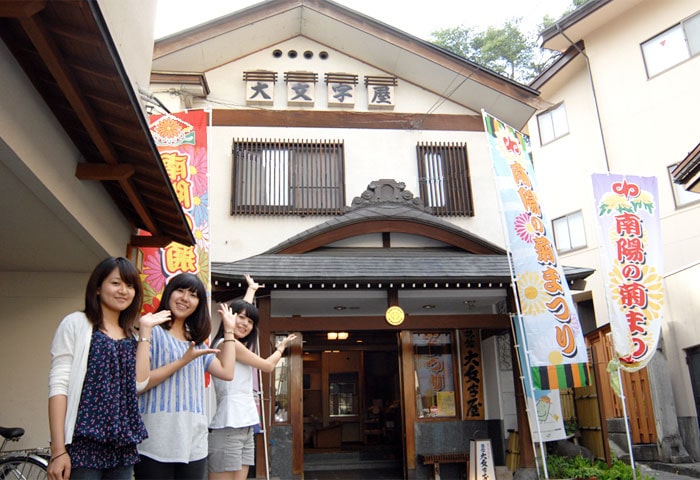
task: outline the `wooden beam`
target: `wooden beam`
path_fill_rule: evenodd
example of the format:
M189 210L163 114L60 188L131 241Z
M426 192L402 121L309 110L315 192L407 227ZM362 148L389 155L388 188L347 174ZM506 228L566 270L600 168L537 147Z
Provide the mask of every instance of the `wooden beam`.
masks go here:
M131 165L124 164L114 165L87 163L78 163L76 170L76 177L81 180L115 181L121 181L130 178L135 172L135 168Z
M0 18L28 18L42 11L46 6L47 0L29 0L13 1L9 1L4 1L0 2Z
M323 329L334 330L348 330L348 325L352 325L352 330L378 330L397 329L416 330L428 328L433 328L437 325L444 329L457 329L472 328L506 330L511 328L510 316L503 314L487 314L469 315L465 314L451 315L406 315L403 323L398 327L391 327L386 321L385 316L344 316L324 317ZM270 331L315 331L319 329L318 323L307 317L272 317L266 321Z
M287 110L283 111L265 110L258 109L249 110L214 109L212 115L212 126L243 126L339 128L423 130L435 130L479 132L484 132L483 118L479 115L423 114L384 112L313 111Z
M107 163L118 164L118 157L109 141L107 136L97 121L95 115L70 71L67 67L64 57L58 49L56 44L39 18L21 19L21 25L68 101L103 157Z

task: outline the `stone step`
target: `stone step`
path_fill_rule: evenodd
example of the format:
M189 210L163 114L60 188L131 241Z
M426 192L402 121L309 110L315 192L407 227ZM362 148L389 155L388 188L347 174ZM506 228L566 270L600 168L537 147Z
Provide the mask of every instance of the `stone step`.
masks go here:
M304 454L304 470L306 471L368 469L385 469L395 468L401 465L401 458L397 458L391 455L378 455L370 456L367 452L351 451L346 452L332 452L310 453Z

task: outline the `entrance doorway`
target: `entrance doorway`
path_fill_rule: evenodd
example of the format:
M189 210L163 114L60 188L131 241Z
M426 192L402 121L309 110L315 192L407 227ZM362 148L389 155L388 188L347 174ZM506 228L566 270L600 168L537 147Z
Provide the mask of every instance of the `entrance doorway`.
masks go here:
M403 478L402 414L398 338L396 331L350 331L340 332L303 332L304 477L308 479L343 478L358 478L361 470L371 471L374 478Z

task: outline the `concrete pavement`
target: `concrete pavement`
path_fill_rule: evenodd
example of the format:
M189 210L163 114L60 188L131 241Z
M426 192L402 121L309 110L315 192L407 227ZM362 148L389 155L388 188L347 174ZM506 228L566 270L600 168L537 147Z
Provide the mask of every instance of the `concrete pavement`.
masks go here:
M654 462L652 463L636 463L642 474L656 480L689 480L700 479L700 463L691 463L675 464ZM636 480L644 480L639 478Z

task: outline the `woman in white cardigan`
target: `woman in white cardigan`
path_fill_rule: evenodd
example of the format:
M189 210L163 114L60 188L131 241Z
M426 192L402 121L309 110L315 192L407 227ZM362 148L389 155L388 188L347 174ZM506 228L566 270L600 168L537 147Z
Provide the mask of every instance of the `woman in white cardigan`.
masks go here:
M51 480L98 478L104 475L110 478L130 480L133 474L133 464L138 461L136 445L148 435L138 412L137 393L148 385L148 346L134 338L133 326L141 311L143 291L138 271L129 260L121 257L109 257L98 264L89 278L85 294L85 309L66 316L57 328L51 347L51 366L49 376L49 417L51 440L51 457L47 474ZM159 322L169 320L170 313L147 314ZM136 355L143 357L138 376Z

